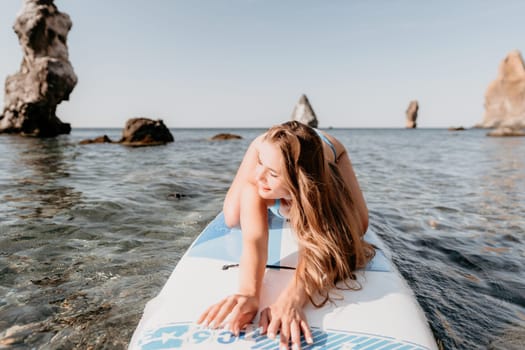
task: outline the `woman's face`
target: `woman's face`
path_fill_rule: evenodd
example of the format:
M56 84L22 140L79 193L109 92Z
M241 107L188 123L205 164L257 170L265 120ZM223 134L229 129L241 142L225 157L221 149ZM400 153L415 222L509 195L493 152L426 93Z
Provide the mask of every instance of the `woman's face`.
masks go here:
M255 178L259 194L263 198L268 199L289 198L289 192L286 188L282 166L283 162L281 152L277 146L264 140L259 146L257 164L255 172Z

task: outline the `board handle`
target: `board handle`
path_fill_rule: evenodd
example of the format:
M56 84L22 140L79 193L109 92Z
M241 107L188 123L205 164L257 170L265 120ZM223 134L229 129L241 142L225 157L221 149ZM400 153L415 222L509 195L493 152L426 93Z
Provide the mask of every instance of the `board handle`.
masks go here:
M297 268L288 266L272 265L265 265L266 268L275 269L281 269L294 270ZM222 270L227 270L231 268L238 267L239 267L239 264L226 264L222 266Z

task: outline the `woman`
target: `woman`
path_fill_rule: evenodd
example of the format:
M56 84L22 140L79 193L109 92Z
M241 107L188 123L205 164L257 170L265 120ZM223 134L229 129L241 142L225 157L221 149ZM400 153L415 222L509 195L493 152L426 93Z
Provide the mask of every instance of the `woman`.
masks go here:
M288 219L296 235L299 247L299 261L293 278L274 304L262 311L259 324L264 332L272 339L280 332L280 347L287 349L290 339L294 348L300 349L300 337L302 332L307 342L312 343L312 337L303 309L308 301L319 308L332 299L330 292L338 281L346 281L346 288L356 288L347 282L355 279L354 270L365 266L374 253L373 248L361 238L368 228L368 210L344 146L335 138L297 122L289 122L273 127L253 141L247 151L224 201L224 214L227 226L241 225L243 240L243 248L240 261L240 284L238 293L228 297L207 309L197 322L217 328L228 318L230 331L236 334L256 316L259 306L259 300L268 252L268 209Z

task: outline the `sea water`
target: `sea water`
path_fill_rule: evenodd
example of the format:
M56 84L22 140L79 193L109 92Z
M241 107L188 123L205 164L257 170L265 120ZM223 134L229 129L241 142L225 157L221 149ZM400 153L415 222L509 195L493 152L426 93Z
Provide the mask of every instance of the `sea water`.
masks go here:
M131 148L113 144L78 145L80 140L105 134L118 141L120 129L73 129L71 134L49 139L0 135L0 348L14 349L37 348L48 349L126 348L146 303L158 293L179 259L194 239L222 208L222 201L249 142L263 129L173 129L174 143L157 147ZM525 341L525 138L489 138L484 130L453 132L443 129L331 129L330 133L339 138L347 148L370 210L370 225L382 238L389 249L388 253L414 291L440 346L445 349L522 349ZM208 139L221 131L239 134L244 139L218 142Z

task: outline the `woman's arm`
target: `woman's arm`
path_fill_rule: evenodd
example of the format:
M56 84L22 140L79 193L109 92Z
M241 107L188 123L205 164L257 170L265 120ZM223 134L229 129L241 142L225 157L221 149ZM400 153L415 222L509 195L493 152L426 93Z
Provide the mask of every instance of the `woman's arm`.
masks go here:
M240 264L240 278L239 293L252 296L259 298L268 254L268 213L266 201L259 196L255 185L248 183L243 191L241 199L240 220L242 232L242 252Z
M223 205L223 209L226 225L230 227L236 226L240 224L240 202L244 186L249 183L254 184L254 179L255 175L254 173L257 162L257 146L261 141L264 136L264 134L253 140L245 154L234 179L226 195Z
M266 202L258 194L255 185L247 183L242 191L240 201L240 220L242 231L243 248L240 261L239 282L239 292L228 297L207 309L201 316L197 322L216 327L223 325L224 321L228 320L228 327L235 335L239 334L240 330L254 318L258 310L262 283L267 259L268 241L268 223Z

